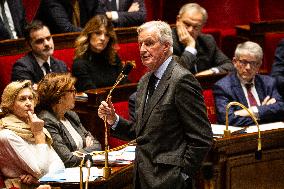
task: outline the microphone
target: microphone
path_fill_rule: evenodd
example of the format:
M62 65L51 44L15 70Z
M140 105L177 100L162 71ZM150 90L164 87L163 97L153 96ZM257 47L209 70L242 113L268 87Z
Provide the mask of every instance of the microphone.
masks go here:
M226 129L224 131L224 137L230 137L231 133L231 132L228 128L228 115L229 109L232 105L236 105L239 106L247 111L249 115L255 123L258 129L258 137L257 141L258 141L257 151L255 153L255 159L260 160L262 159L261 141L261 137L260 128L256 118L255 117L248 109L247 107L246 107L242 104L238 102L231 102L227 104L226 109Z
M105 165L103 168L103 176L106 180L111 174L111 170L108 164L108 158L109 146L108 141L109 129L107 125L106 117L104 117L105 137ZM115 88L122 80L124 78L127 76L135 65L135 61L127 61L125 65L122 70L122 71L119 75L115 83L112 87L107 96L106 101L107 102L108 102L111 96L112 92Z
M135 67L135 62L133 61L127 61L118 77L116 81L117 83L118 81L121 82L118 80L121 80L129 74L131 70Z

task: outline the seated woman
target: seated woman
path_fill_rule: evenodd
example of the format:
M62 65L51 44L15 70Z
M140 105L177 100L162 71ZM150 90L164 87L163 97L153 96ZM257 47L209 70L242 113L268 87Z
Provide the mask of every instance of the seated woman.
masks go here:
M53 141L52 145L55 150L58 154L64 163L66 167L78 166L82 159L76 156L71 153L79 150L83 152L89 152L97 150L101 150L101 146L99 142L83 127L78 116L75 112L70 110L74 108L75 102L75 97L76 91L74 86L76 79L72 77L70 73L49 73L38 83L39 106L37 107L39 111L39 118L43 119L45 123L45 127L50 133L52 137Z
M51 146L52 140L50 135L44 127L44 121L38 118L34 112L34 107L37 101L36 95L33 91L31 82L26 80L19 82L13 82L6 86L2 95L1 108L5 116L0 121L0 170L6 179L5 182L6 187L14 186L19 188L28 187L18 181L29 183L34 182L33 177L37 179L48 173L53 173L64 169L64 164ZM30 184L29 188L34 188Z
M97 15L88 22L78 38L75 43L75 57L72 69L72 73L77 79L76 88L78 92L82 92L89 89L101 88L102 87L112 86L115 82L122 69L122 64L118 56L114 47L117 42L117 38L112 25L111 21L107 19L106 15Z

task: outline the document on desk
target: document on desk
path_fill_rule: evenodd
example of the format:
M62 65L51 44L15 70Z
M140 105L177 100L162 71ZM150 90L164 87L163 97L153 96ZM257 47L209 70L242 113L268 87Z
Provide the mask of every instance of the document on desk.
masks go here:
M250 126L244 127L228 126L228 129L231 131L232 135L236 134L251 133L258 132L258 129L256 125L254 125ZM261 131L271 130L284 128L284 122L273 122L275 123L261 124L259 126ZM226 128L226 126L224 125L215 124L211 124L212 129L213 133L213 136L218 138L223 137L224 133L224 131Z
M42 182L80 182L80 167L74 167L72 168L66 168L66 169L56 173L50 174L48 174L42 177L39 181ZM90 170L90 174L89 181L93 181L99 177L104 175L102 169L98 169L97 167L91 167ZM86 181L87 175L87 168L85 167L83 167L83 180Z
M284 122L273 122L275 123L261 124L259 125L260 129L260 131L264 131L278 129L284 128ZM246 133L251 133L258 132L258 129L256 125L252 126L248 126L250 127L246 128Z
M226 126L225 125L215 124L211 124L213 135L213 136L218 138L223 137L224 133L224 131L226 128ZM244 127L228 126L228 128L231 132L233 134L239 134L244 133L245 129Z
M120 150L116 151L109 152L108 157L109 163L112 164L116 164L114 165L121 164L129 164L133 162L135 158L135 146L128 146ZM99 155L93 155L93 160L95 164L97 164L104 163L105 157L105 155L103 154Z

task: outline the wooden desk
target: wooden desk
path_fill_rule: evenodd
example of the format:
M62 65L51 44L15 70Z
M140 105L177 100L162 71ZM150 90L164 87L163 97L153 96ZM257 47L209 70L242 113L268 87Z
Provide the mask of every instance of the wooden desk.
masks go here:
M254 153L257 148L257 133L234 136L226 138L215 139L213 146L207 158L206 163L213 165L213 176L212 181L215 189L284 189L284 129L278 129L280 130L262 131L262 160L255 160Z
M263 44L264 34L268 32L284 32L284 19L282 19L278 20L268 21L252 22L248 25L240 25L235 27L237 36L241 38L246 40L250 40L254 41L258 43L263 47Z
M88 95L88 99L84 100L76 100L75 110L78 114L82 123L83 123L84 127L94 135L99 141L102 145L102 149L104 149L104 124L103 120L98 117L98 108L101 102L101 101L106 100L106 98L111 87L105 87L107 88L94 89L86 91L87 95ZM136 91L137 85L137 83L132 83L130 84L126 84L117 86L113 91L112 96L112 102L115 103L115 102L128 101L129 96Z
M129 164L131 165L127 165L116 167L112 167L112 172L111 176L107 179L105 179L101 177L95 180L96 181L89 182L89 185L88 185L90 189L129 189L133 188L133 164ZM81 184L76 182L72 183L56 182L51 182L47 184L49 184L53 187L60 187L60 189L79 189L80 185Z

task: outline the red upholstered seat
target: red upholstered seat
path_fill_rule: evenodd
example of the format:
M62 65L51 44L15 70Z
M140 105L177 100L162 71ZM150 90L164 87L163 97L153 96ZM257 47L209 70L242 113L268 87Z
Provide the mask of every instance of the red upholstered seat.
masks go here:
M264 53L264 58L263 63L261 69L262 70L266 71L269 74L271 72L271 68L274 61L274 56L276 48L281 39L284 38L284 33L266 33L264 37L264 45L263 49Z
M203 97L204 95L205 104L207 108L207 112L210 123L213 124L217 122L217 120L215 108L214 98L212 89L205 89L207 90L203 90Z
M67 66L69 71L71 71L74 57L75 51L75 49L73 48L68 48L64 49L59 49L54 51L54 57L55 57L60 60L64 61Z
M146 68L141 62L139 50L138 43L121 43L123 44L119 44L119 47L118 52L119 56L122 61L127 61L127 60L131 61L134 60L136 64L136 67L130 73L128 77L129 80L133 83L137 83L141 77L142 76L146 73L147 69Z
M0 188L5 188L4 179L2 173L0 171Z
M17 60L23 56L25 55L23 54L16 54L18 55L1 56L0 57L0 95L2 95L2 93L7 84L9 84L11 81L11 77L12 69L13 65L16 61Z
M129 119L129 112L128 105L128 101L124 101L122 102L118 102L113 104L117 114L121 116L126 119ZM121 140L117 138L113 137L109 137L109 142L110 148L113 148L127 143L127 141Z

